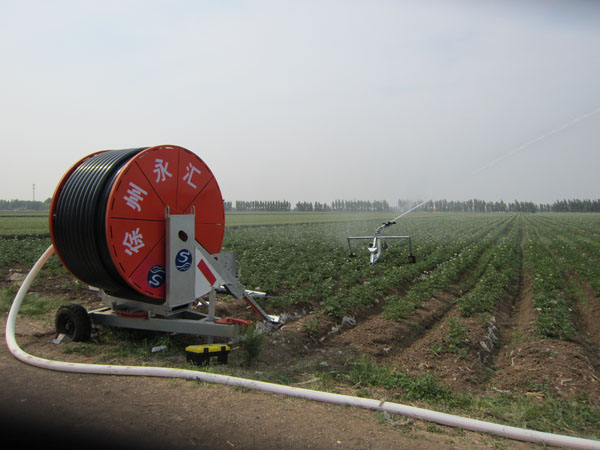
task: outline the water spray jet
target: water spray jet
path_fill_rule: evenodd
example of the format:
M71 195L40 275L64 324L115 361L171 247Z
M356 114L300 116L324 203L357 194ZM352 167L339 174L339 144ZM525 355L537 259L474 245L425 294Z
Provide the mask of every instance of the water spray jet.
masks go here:
M385 222L376 229L374 235L366 236L352 236L347 238L347 240L350 252L349 256L354 258L355 254L352 250L351 243L352 240L370 240L372 241L368 248L370 254L370 264L373 265L378 261L381 256L384 249L389 248L386 241L399 239L402 240L407 240L409 248L408 263L412 264L416 263L416 258L413 254L411 240L410 236L404 236L382 235L381 232L386 228L397 223L395 222L408 214L432 201L433 200L427 200L416 205L388 222Z
M420 203L393 219L384 223L378 227L373 235L365 236L353 236L347 238L351 257L355 256L351 246L351 240L370 240L372 241L368 248L370 254L370 264L373 265L378 261L382 254L383 250L387 248L386 240L401 239L408 241L409 249L408 263L415 263L416 259L412 252L412 246L410 236L386 236L381 234L382 230L392 225L396 224L396 221L417 209L433 201L432 199ZM490 161L477 169L471 172L471 176L477 175L492 167L498 163L515 155L529 148L539 142L562 132L583 121L600 113L600 107L581 115L548 132L528 141L503 155Z

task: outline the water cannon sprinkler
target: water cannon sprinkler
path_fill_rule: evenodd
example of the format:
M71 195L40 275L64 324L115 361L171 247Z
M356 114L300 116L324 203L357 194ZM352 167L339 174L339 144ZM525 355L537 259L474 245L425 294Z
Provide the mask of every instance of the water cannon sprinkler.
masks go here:
M373 265L378 261L382 254L383 250L388 248L387 240L399 239L408 240L409 251L408 262L411 263L415 263L416 259L412 252L411 240L410 236L400 236L382 235L380 231L391 225L396 224L392 220L391 222L387 222L378 227L374 235L372 236L352 236L347 238L349 248L350 252L349 256L354 257L357 255L352 251L351 242L353 240L373 240L369 245L368 249L370 253L370 264Z
M430 202L430 200L427 200L418 204L395 218L387 222L385 222L376 229L374 234L369 236L355 236L347 237L348 246L350 251L349 256L354 257L356 256L352 249L351 242L354 240L372 240L368 247L370 254L370 266L374 265L380 258L384 250L388 248L387 240L407 240L409 249L408 263L412 264L416 263L416 258L413 254L411 240L410 236L405 236L383 235L382 231L391 226L396 224L399 219Z

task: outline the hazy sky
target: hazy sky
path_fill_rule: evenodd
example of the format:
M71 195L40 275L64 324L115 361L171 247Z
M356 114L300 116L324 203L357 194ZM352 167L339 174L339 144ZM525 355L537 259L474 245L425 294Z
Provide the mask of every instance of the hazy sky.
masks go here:
M97 150L173 144L186 147L201 157L215 174L225 200L331 201L337 199L464 199L553 201L564 198L600 198L600 2L592 0L438 1L126 1L0 1L1 96L0 129L2 152L1 199L31 199L34 182L38 201L49 197L66 170L80 158Z

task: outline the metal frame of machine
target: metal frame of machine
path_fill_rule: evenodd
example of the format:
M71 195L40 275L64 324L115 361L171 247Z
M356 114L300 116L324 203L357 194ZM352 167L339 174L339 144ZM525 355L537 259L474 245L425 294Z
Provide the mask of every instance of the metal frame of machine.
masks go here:
M351 244L351 240L372 240L372 242L367 249L370 251L370 264L373 265L378 261L387 245L386 241L389 240L400 239L408 241L409 250L408 263L415 263L416 259L412 253L412 248L410 236L401 236L381 235L381 231L387 227L396 223L394 220L383 224L377 228L374 235L370 236L356 236L348 237L347 239L350 252L350 256L355 256L352 250Z
M91 323L128 328L203 335L211 342L213 337L236 337L240 324L252 323L239 319L215 317L216 292L225 292L245 301L266 321L279 325L279 318L267 314L256 301L260 293L245 290L235 275L239 266L233 253L220 252L225 228L225 216L222 196L217 181L208 166L197 155L182 147L170 145L99 151L83 158L70 168L60 181L54 193L49 216L50 233L55 251L67 269L78 279L97 290L104 306L88 313L81 305L74 304L62 306L56 314L56 331L74 340L89 340ZM199 302L207 304L208 312L204 315L192 308ZM208 302L201 300L208 295Z
M390 221L384 223L377 228L373 236L352 236L347 238L351 258L355 256L352 250L351 244L351 240L372 240L372 242L367 249L370 251L370 264L373 265L378 261L382 254L383 250L387 248L388 246L386 242L388 240L400 239L408 241L409 250L408 263L416 263L416 259L412 252L412 248L410 236L389 236L380 234L382 230L392 225L396 224L396 221L415 210L428 204L432 200L427 200L419 203Z
M216 292L225 292L245 301L259 314L270 323L279 324L279 317L267 314L254 299L265 294L258 292L245 290L236 277L237 262L233 253L227 252L212 255L196 241L194 226L195 214L170 215L167 211L166 222L166 298L163 304L158 305L136 300L114 297L98 289L99 295L106 306L89 312L88 316L92 323L107 326L207 336L210 344L213 337L235 338L238 334L240 324L249 324L250 322L238 319L227 318L221 319L215 316ZM199 298L209 294L207 315L190 309Z

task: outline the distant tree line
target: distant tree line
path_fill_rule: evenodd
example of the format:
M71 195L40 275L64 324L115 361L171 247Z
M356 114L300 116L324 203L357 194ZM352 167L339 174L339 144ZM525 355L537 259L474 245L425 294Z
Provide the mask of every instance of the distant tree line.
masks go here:
M340 212L368 212L391 211L392 209L387 201L383 200L383 201L341 200L334 200L331 204L316 202L296 202L296 211L306 211L325 212L329 211Z
M391 208L388 202L385 200L378 201L378 200L373 201L351 200L334 200L331 205L331 211L354 212L380 212L391 211Z
M297 202L295 208L296 211L301 212L308 212L312 211L317 212L328 212L333 211L332 207L329 204L317 202L311 203L313 202Z
M570 200L563 200L557 201L552 204L539 204L540 212L593 212L597 213L600 212L600 199L593 200L587 199L582 200L578 199L574 199Z
M314 210L312 202L297 202L295 208L296 211L305 212L313 211Z
M283 201L278 200L276 201L235 201L235 209L238 211L291 211L291 203L288 201L283 200Z
M533 202L516 200L508 203L501 200L495 202L476 199L471 199L464 201L451 201L442 199L422 206L421 211L494 213L509 212L527 213L546 212L600 212L600 199L594 200L582 200L578 199L557 201L551 204L537 204ZM422 202L419 201L407 200L398 200L397 205L391 206L386 200L376 201L350 200L334 200L330 204L321 202L299 201L292 210L290 202L284 201L235 201L235 210L242 211L285 211L312 212L391 212L406 211ZM226 210L232 210L231 202L225 202Z
M334 200L331 204L318 202L302 201L297 202L293 210L300 212L328 212L332 211L341 212L361 212L384 211L392 211L393 209L386 200L379 201L345 200ZM233 208L232 202L224 201L225 210L248 211L291 211L292 207L290 201L243 201L237 200Z
M523 201L515 201L508 204L503 201L489 202L477 199L473 199L465 201L450 201L445 200L437 200L433 203L435 211L440 212L520 212L525 213L548 212L600 212L600 199L594 200L587 199L583 200L577 199L557 201L551 204L537 204L533 202ZM408 209L406 201L399 201L399 207L404 210Z
M18 200L0 200L0 210L9 210L13 211L24 210L48 210L51 202L51 198L49 198L44 201Z
M434 201L434 209L438 212L479 212L483 213L488 212L527 212L531 213L539 211L538 207L539 206L532 202L521 202L516 200L513 202L508 204L503 201L489 202L477 199L472 199L464 201L450 201L443 199Z
M472 199L464 201L452 201L441 199L433 202L433 206L429 204L423 206L423 211L451 212L482 212L486 213L501 212L522 212L526 213L545 212L567 212L600 213L600 200L580 199L558 200L553 203L541 204L525 201L515 201L508 203L501 201L491 202L478 199ZM377 201L349 200L334 200L330 204L318 202L310 202L304 201L296 203L294 210L301 212L326 212L330 211L339 212L373 212L406 211L420 203L412 200L398 200L397 205L393 207L385 200ZM226 211L265 211L286 212L292 210L291 202L285 200L269 201L238 201L234 204L230 201L224 201L224 207ZM44 201L18 200L0 200L0 210L48 210L51 203L51 197Z

